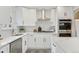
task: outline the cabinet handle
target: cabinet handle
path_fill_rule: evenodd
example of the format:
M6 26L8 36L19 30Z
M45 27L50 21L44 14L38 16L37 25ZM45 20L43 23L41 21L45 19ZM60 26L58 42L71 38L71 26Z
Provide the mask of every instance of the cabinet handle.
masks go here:
M25 40L25 44L26 46L26 42Z
M1 51L1 53L4 53L4 51Z
M53 42L53 46L56 47L56 46Z

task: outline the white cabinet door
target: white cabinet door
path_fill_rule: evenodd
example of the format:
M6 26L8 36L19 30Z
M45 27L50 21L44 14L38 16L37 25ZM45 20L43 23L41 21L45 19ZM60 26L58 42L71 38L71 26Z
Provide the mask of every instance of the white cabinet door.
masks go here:
M56 9L52 9L51 12L51 20L49 21L51 21L53 26L57 25L56 24L57 18L56 20L57 16L56 13L57 15Z
M40 35L36 37L36 47L39 49L43 48L43 39Z
M23 15L24 25L29 26L35 26L36 18L36 10L35 9L31 9L23 8Z
M16 15L17 25L20 26L35 26L36 18L36 10L34 9L30 9L22 7L16 7Z
M27 47L30 48L35 49L33 48L38 49L44 49L51 48L50 45L50 39L52 39L48 36L43 35L39 34L35 34L37 33L33 34L27 37Z
M61 6L57 8L58 18L61 19L66 19L64 18L68 19L72 19L73 17L73 11L72 7L67 7L69 6L65 7L67 6L63 7L61 7Z
M51 44L51 52L54 53L56 52L56 45L53 41Z
M22 37L22 51L24 54L27 50L27 36L26 35Z
M26 39L28 40L27 43L28 48L35 49L39 49L44 48L43 43L43 38L39 35L34 34L30 36Z
M44 37L43 40L43 47L46 48L50 48L50 38L48 37Z
M0 48L0 53L9 53L9 44L6 45Z
M50 48L50 39L47 35L47 37L44 35L40 35L36 36L36 47L41 49L45 49Z
M23 20L23 12L22 7L16 7L16 18L17 26L22 26L24 21Z
M27 49L32 48L34 48L35 44L34 46L34 38L32 34L27 34Z

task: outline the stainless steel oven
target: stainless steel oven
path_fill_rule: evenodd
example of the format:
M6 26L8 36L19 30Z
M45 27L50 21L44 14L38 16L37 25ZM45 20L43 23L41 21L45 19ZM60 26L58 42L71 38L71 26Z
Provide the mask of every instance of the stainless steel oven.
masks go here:
M70 19L59 19L59 37L71 37L72 27L72 20Z
M64 19L60 19L59 22L59 30L71 30L71 20L70 19L66 20Z

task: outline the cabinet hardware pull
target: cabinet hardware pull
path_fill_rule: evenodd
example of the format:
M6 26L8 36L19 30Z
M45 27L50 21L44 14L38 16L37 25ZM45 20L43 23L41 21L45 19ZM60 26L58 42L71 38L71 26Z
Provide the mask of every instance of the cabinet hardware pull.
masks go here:
M26 42L25 40L25 44L26 46Z
M56 46L53 42L53 46L56 47Z

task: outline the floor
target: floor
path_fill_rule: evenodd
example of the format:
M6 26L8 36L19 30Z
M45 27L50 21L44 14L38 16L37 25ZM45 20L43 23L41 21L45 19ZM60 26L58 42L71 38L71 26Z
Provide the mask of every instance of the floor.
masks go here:
M51 49L27 49L26 53L51 53Z

